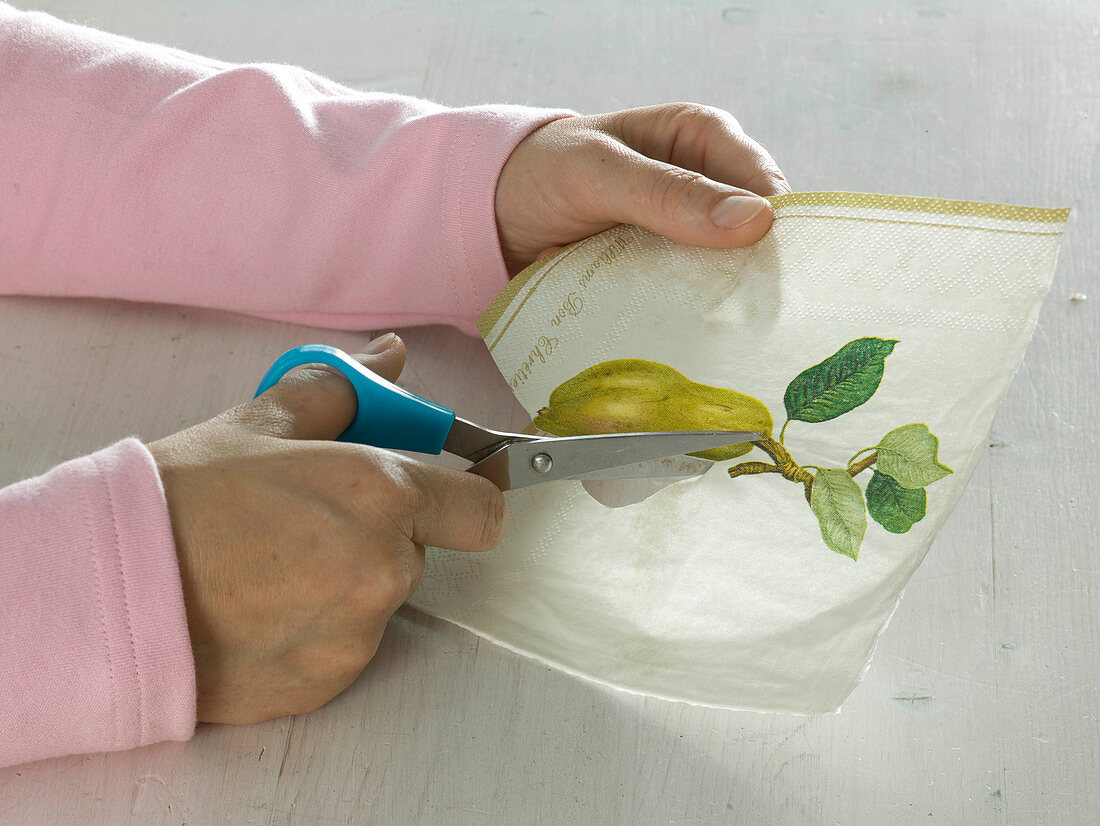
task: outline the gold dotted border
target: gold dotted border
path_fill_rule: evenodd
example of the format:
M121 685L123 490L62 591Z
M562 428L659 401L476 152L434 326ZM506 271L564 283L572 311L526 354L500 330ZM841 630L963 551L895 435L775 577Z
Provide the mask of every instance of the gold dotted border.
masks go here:
M799 206L824 206L864 208L989 218L1002 220L1057 224L1065 222L1070 214L1070 208L1048 208L1019 206L997 203L840 191L792 193L768 197L774 210ZM570 245L547 260L535 262L516 275L494 299L478 319L476 325L482 336L486 339L518 293L535 277L546 274L584 242L580 241ZM812 216L777 216L777 218L796 217L838 218L847 216L816 215ZM1005 229L1001 231L1023 234L1061 234L1057 233L1029 233L1016 229ZM889 219L857 218L851 220L860 220L889 222ZM490 349L503 337L503 329ZM928 224L932 226L958 226Z
M792 206L820 206L849 207L919 212L935 214L981 217L1005 220L1050 223L1061 223L1066 221L1070 212L1070 208L1048 208L1019 206L996 203L852 192L831 191L827 192L802 192L772 196L768 199L775 210Z
M795 218L807 218L817 220L831 220L854 221L864 223L881 223L898 224L908 226L922 226L981 232L1001 233L1019 235L1060 236L1064 233L1061 229L1050 231L1036 231L976 226L969 224L950 224L908 220L873 218L865 216L845 216L825 214L787 214L776 215L774 221L785 220Z
M492 330L516 296L536 276L545 276L550 270L569 257L571 253L585 243L589 239L584 239L568 246L548 258L533 263L516 275L493 300L477 320L476 327L486 341ZM530 296L530 292L515 309L512 320ZM507 329L508 324L489 347L491 351Z

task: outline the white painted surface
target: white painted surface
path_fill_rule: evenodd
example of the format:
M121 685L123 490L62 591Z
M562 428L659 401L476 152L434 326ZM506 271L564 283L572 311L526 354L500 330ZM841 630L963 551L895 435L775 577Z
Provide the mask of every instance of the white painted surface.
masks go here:
M1100 412L1100 222L1100 6L1087 2L987 4L925 0L892 3L530 2L352 2L292 0L41 0L38 7L69 19L223 58L299 63L351 85L423 95L454 105L489 100L567 106L591 113L681 98L726 107L773 152L797 190L844 189L1074 207L1055 282L1027 357L1001 409L988 454L881 639L871 668L841 714L814 718L723 712L612 693L516 656L445 623L406 609L394 620L376 660L346 693L317 713L248 728L201 726L193 741L116 754L65 758L0 771L0 823L309 823L458 824L839 823L1089 824L1100 821L1098 686L1100 561L1097 417ZM0 300L0 480L4 485L135 432L150 441L244 400L275 353L314 339L353 349L368 336L288 326L224 313L113 302L15 298ZM518 411L480 342L441 327L402 332L411 344L407 384L489 423L509 426Z

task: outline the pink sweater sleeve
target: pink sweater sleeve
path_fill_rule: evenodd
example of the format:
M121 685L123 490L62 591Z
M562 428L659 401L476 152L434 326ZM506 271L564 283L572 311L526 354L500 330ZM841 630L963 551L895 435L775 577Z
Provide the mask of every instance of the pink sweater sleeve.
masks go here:
M288 321L338 328L361 329L425 323L452 323L472 333L474 319L507 279L496 232L493 195L499 172L515 145L533 129L568 112L499 105L451 109L414 98L352 91L301 69L276 65L233 66L67 24L41 13L21 13L0 1L0 294L111 297L222 308ZM151 454L136 438L127 440L0 491L0 766L75 752L111 750L191 736L195 722L195 682L181 586L164 493Z
M512 106L483 106L453 109L409 97L354 91L299 68L279 65L230 65L72 25L40 13L22 13L0 4L0 293L108 297L214 307L332 328L363 329L424 323L450 323L474 334L473 321L507 281L495 223L494 194L499 172L515 145L535 128L569 112Z
M159 475L149 451L137 439L127 439L94 454L62 464L46 474L0 489L0 766L71 753L123 749L167 739L188 739L195 725L195 680L179 572Z

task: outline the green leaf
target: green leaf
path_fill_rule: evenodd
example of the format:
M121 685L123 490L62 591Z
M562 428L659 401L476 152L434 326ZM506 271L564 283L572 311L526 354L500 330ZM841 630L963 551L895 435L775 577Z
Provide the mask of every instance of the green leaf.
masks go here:
M831 356L801 373L792 380L785 391L784 402L788 418L813 423L830 420L850 411L869 400L878 388L883 376L885 359L893 350L898 341L871 337L852 340Z
M902 488L911 489L922 488L952 473L952 469L938 462L938 439L924 423L911 423L895 429L886 434L876 447L878 454L876 469L894 479Z
M907 489L900 486L894 478L875 470L867 486L866 493L867 508L872 518L888 531L897 534L905 533L925 516L927 497L926 492L923 488Z
M845 469L819 469L812 484L810 506L818 521L822 537L828 547L838 553L857 559L859 549L867 528L867 515L862 491Z

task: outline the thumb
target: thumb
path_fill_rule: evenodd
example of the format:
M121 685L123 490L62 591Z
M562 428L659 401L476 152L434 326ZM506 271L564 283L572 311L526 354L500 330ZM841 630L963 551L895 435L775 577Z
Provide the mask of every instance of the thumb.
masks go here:
M743 247L755 243L766 234L772 224L772 212L768 201L752 192L715 181L702 174L648 157L627 147L612 154L611 168L603 175L603 196L608 210L622 222L641 226L680 243L713 248Z
M333 440L350 425L357 412L358 406L356 394L350 382L335 368L317 364L302 366L291 370L271 388L243 406L247 421L265 434L288 439ZM395 334L390 333L370 341L354 358L366 367L389 381L396 381L403 368L406 352L403 341Z

